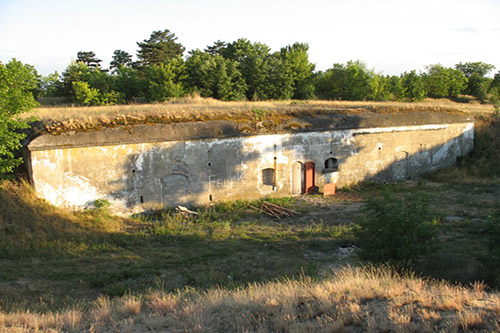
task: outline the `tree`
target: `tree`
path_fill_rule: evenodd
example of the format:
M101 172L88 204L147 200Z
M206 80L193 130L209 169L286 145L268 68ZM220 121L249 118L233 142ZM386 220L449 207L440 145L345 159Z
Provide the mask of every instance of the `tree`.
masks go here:
M246 86L241 74L233 60L223 58L221 55L212 55L207 52L195 51L190 52L190 56L186 61L186 78L185 82L188 90L199 93L203 97L211 97L223 100L240 100L245 98Z
M137 63L138 67L142 67L150 65L159 65L165 63L169 60L178 56L182 56L185 49L183 45L176 42L177 38L174 33L167 29L160 31L153 31L149 39L145 40L142 42L137 42L139 49L137 53L138 61Z
M133 98L143 95L146 89L147 84L146 79L142 77L137 69L121 65L114 71L113 82L113 90L121 92L123 94L126 101L129 102L133 100Z
M10 172L23 161L21 158L15 158L15 151L21 147L20 141L26 136L18 131L20 129L29 128L28 124L24 121L14 118L19 114L30 110L38 105L34 99L31 91L36 88L37 82L37 75L35 69L29 65L24 65L18 61L13 59L5 65L0 62L0 174L4 174Z
M66 97L70 100L75 98L75 95L73 87L73 82L78 81L87 81L90 74L90 70L88 66L82 62L78 62L72 61L68 67L63 71L62 76L61 91L61 95Z
M270 49L267 45L260 43L253 43L243 37L231 43L227 44L227 47L223 50L222 54L224 58L232 60L237 63L238 69L241 73L247 87L246 95L247 99L254 100L269 99L269 90L270 88L267 81L269 76Z
M214 56L215 55L223 55L225 48L226 50L227 44L225 41L218 40L211 46L207 46L207 47L204 51L210 55Z
M164 63L153 65L146 67L146 79L148 83L148 89L147 87L146 98L153 103L155 101L162 102L171 98L180 97L184 94L184 89L182 83L185 67L183 60L179 57L171 59Z
M388 89L393 98L390 99L400 100L404 98L404 90L402 84L402 78L403 77L394 75L389 77L388 80Z
M468 80L468 84L466 89L466 93L470 95L474 96L482 100L486 98L487 93L492 80L485 76L495 68L493 65L480 62L468 62L464 63L460 62L459 64L455 65L455 68L463 72Z
M439 64L431 65L426 67L427 72L423 74L423 79L428 96L437 98L444 97L455 97L464 90L467 85L467 79L463 72L457 69L443 67Z
M421 101L426 97L426 93L425 88L422 77L417 74L415 70L409 72L405 72L402 76L402 81L401 81L404 94L404 98L412 102L417 101Z
M83 51L79 51L77 54L77 62L81 62L83 63L92 70L101 68L100 67L100 63L103 61L102 60L97 58L95 53L92 51L87 51L89 52Z
M366 68L365 64L359 61L349 61L346 65L335 63L332 68L327 70L318 81L316 89L320 98L346 100L363 100L367 99L371 92L371 82L374 74Z
M286 70L288 70L292 80L293 98L304 99L312 98L314 93L314 87L312 83L312 76L314 71L315 65L309 62L308 51L309 47L308 44L302 43L295 43L291 46L287 46L281 49L280 55L285 64Z
M95 105L100 105L100 101L99 97L100 93L98 89L91 88L87 82L81 81L73 81L72 84L75 95L76 100L81 104L88 106Z
M57 71L46 76L38 76L37 86L36 93L36 98L41 97L56 97L60 95L60 90L61 80L60 82L61 77Z
M114 73L115 72L117 71L120 66L130 67L132 64L132 55L131 55L125 51L119 50L115 50L113 54L113 57L111 62L110 63L110 69L112 69Z
M76 101L80 104L88 106L101 105L112 105L124 102L124 97L122 93L118 92L112 90L108 92L102 92L98 89L91 87L88 82L82 81L76 81L72 83Z

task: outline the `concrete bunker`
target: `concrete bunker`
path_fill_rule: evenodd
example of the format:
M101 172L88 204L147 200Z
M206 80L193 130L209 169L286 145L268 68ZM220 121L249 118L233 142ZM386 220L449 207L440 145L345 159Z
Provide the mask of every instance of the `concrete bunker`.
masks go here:
M400 112L392 113L362 112L321 114L293 117L272 126L258 126L254 123L244 123L225 121L188 122L108 128L85 132L53 134L44 133L27 143L27 162L31 180L38 195L57 206L80 210L98 199L105 199L111 202L114 213L129 214L155 208L183 205L202 205L226 200L253 199L269 196L285 196L321 192L328 183L339 187L366 180L401 180L454 164L456 158L472 150L474 123L470 116L457 112ZM254 128L253 132L248 132L248 128Z

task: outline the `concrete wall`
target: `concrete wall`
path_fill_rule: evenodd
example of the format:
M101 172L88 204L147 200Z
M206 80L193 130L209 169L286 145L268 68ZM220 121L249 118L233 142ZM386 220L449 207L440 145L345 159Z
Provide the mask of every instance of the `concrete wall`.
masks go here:
M125 214L142 211L146 209L181 204L206 204L223 200L252 199L268 195L284 196L305 190L304 166L306 162L314 162L314 181L320 192L325 183L334 183L339 187L365 180L398 180L452 165L457 157L470 151L473 146L473 123L456 123L412 126L388 127L262 135L229 138L141 143L40 150L31 151L31 170L33 183L38 194L54 205L74 209L80 209L101 198L110 201L115 212Z

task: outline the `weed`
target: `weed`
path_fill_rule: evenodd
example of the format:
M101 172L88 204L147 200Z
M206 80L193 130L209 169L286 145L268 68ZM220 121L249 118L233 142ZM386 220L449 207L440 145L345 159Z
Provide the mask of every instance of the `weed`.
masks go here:
M361 258L379 262L392 261L406 265L425 254L429 253L433 248L433 240L435 236L434 226L429 222L433 219L430 210L430 198L427 194L417 192L409 194L406 198L398 198L393 193L385 190L380 197L370 198L365 206L366 215L359 223L359 228L356 233L362 245L362 249L360 253Z
M262 120L270 114L270 111L265 109L258 108L254 108L251 110L257 120L261 121Z

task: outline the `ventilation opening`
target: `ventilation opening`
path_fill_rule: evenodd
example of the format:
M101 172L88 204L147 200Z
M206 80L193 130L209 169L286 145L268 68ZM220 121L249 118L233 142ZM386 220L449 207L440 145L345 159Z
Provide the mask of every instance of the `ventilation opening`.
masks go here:
M275 169L271 168L267 168L262 170L262 184L264 185L275 186Z
M324 171L328 172L333 171L337 171L338 169L338 160L335 158L329 158L325 160L324 165Z

